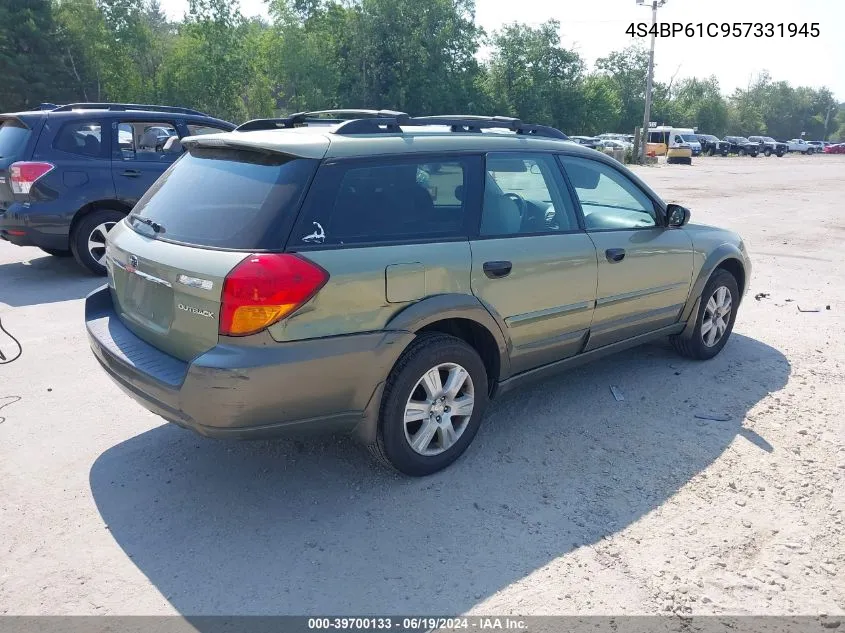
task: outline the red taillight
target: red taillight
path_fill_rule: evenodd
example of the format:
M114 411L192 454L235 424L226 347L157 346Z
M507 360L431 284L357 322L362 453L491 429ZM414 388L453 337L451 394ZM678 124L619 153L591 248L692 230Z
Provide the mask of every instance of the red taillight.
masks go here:
M32 186L36 181L54 169L55 165L44 162L16 162L9 167L10 175L10 182L13 193L20 194L29 194Z
M259 332L294 312L314 296L328 280L329 276L327 272L315 264L298 256L289 254L253 254L246 258L229 273L224 281L221 302L219 334L229 336L244 336Z

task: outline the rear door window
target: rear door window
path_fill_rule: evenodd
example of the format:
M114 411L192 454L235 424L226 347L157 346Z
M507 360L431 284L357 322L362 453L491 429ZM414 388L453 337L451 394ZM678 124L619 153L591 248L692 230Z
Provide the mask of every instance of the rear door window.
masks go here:
M0 159L16 158L24 148L30 136L31 132L29 128L21 122L15 119L7 119L0 121Z
M301 218L292 235L290 244L295 247L307 246L430 241L466 238L472 219L469 210L477 207L480 195L481 156L456 157L416 156L344 161L322 167L318 175Z
M127 161L147 161L158 162L175 160L180 155L180 151L168 151L167 142L172 136L178 138L178 133L174 124L169 122L153 122L126 121L118 123L117 134L118 158Z
M283 247L289 229L301 204L302 198L317 166L317 161L280 155L239 150L195 147L165 172L139 201L130 217L130 224L137 232L160 239L193 245L236 250L277 250ZM152 230L150 221L161 227L158 233Z
M60 128L53 142L53 148L66 153L95 158L102 157L104 153L102 143L102 126L99 121L89 120L87 121L77 121L66 123Z

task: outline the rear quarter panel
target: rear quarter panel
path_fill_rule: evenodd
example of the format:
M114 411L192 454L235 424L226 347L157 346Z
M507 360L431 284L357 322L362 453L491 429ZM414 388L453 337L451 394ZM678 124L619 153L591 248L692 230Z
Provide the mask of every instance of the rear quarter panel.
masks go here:
M295 314L270 328L271 335L277 342L375 331L384 328L392 316L410 304L429 296L448 293L470 294L471 252L467 240L441 243L414 244L302 251L300 255L324 268L330 275L329 280L313 299Z

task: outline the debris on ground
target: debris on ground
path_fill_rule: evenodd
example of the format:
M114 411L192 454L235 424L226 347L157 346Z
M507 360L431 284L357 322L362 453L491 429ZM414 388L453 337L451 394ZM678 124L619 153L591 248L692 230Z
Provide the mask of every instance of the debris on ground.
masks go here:
M732 419L730 415L726 414L708 413L703 414L694 414L695 418L706 420L721 421L729 421Z
M754 296L755 300L759 301L762 299L771 297L770 293L761 292L759 293L758 293Z
M821 308L820 307L816 307L802 308L799 304L797 309L801 312L821 312Z
M624 401L624 396L619 388L615 386L611 385L610 389L616 401Z

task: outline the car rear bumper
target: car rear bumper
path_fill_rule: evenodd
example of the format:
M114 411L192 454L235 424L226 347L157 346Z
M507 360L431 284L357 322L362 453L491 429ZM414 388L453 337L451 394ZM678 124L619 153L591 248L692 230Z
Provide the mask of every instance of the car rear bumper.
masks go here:
M269 337L259 341L223 342L190 362L181 361L148 344L125 327L116 312L107 286L103 286L86 297L85 320L92 351L108 375L129 395L149 410L169 421L207 436L244 439L316 432L357 431L366 442L374 440L368 435L375 426L372 416L377 416L380 387L399 355L413 337L412 333L401 331L377 332L275 344Z
M66 251L69 247L69 223L60 214L53 210L53 203L36 203L26 204L16 202L11 204L5 209L0 209L0 239L19 246L33 246Z

